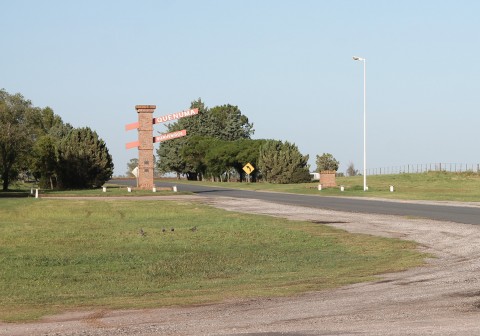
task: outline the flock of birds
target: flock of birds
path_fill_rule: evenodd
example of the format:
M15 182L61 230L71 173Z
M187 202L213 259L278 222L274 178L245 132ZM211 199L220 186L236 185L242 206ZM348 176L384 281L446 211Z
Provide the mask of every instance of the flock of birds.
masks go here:
M139 234L143 237L145 237L147 234L147 232L143 230L143 228L142 227L139 231ZM190 227L189 231L195 232L197 231L197 227L195 226L191 228ZM176 230L173 228L174 227L170 228L170 232L174 232ZM162 232L167 232L167 230L166 228L162 228Z

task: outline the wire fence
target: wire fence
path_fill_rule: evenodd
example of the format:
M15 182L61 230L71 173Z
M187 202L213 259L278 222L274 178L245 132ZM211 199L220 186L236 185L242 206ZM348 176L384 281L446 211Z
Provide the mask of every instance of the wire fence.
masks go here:
M414 173L423 173L431 171L459 172L467 172L480 173L480 164L478 163L473 164L461 163L430 163L426 164L410 164L398 166L385 167L379 168L373 168L367 169L367 175L384 175L391 174Z

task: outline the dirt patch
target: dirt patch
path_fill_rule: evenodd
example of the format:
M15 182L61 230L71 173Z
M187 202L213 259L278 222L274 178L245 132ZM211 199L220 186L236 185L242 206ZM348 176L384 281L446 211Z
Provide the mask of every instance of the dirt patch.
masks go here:
M480 226L387 216L346 213L302 207L281 205L255 200L224 198L189 197L189 201L196 200L227 210L261 214L315 222L319 225L329 225L354 232L419 241L422 250L436 256L425 266L398 273L384 275L376 281L348 286L330 291L309 293L289 298L257 299L227 302L212 305L142 310L73 312L47 318L38 323L24 324L0 324L0 335L96 335L263 335L458 335L480 335L480 302L479 298L480 282Z

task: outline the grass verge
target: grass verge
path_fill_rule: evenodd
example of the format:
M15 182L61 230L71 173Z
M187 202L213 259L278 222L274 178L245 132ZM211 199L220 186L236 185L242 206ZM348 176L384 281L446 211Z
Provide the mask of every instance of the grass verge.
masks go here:
M342 192L339 187L326 189L319 191L317 182L298 184L241 183L230 183L188 182L182 181L182 183L204 183L210 185L260 191L272 191L314 195L353 197L374 197L392 199L415 200L452 201L467 202L480 202L480 174L469 172L458 173L442 172L426 172L428 173L410 174L380 175L367 177L368 192L363 191L363 176L347 177L337 177L338 186L343 185L346 191ZM390 192L390 185L394 185L394 192Z
M270 217L229 212L190 202L109 200L55 200L31 199L5 199L0 202L0 260L3 268L0 274L0 321L25 321L71 309L110 308L138 308L205 303L234 298L280 296L335 287L353 283L371 280L378 274L403 270L423 263L425 255L415 250L416 243L363 235L355 235L319 224L291 221Z

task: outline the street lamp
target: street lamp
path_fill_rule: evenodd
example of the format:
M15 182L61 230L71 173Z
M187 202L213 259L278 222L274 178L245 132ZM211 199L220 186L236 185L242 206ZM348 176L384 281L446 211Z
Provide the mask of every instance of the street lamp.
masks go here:
M364 119L363 123L364 133L364 165L363 169L364 183L364 191L368 190L366 179L367 175L366 170L366 59L361 57L353 56L353 60L357 61L361 61L363 62L364 74Z

